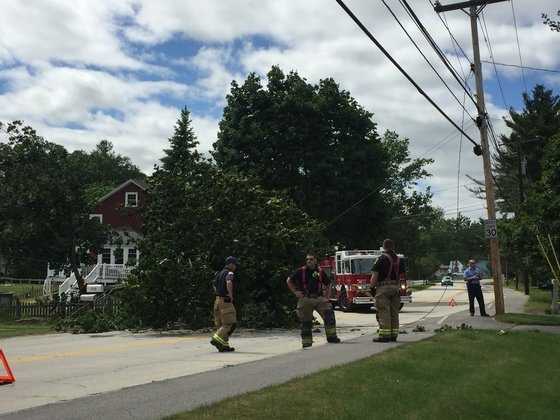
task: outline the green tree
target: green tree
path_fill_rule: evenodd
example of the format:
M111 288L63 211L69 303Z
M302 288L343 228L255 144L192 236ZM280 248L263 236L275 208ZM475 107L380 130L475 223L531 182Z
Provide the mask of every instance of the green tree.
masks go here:
M426 175L422 168L428 160L411 161L408 156L407 141L390 132L380 139L372 114L359 105L349 92L341 89L333 79L325 79L313 85L293 71L286 75L277 67L273 67L268 74L266 88L256 74L250 74L241 86L235 80L228 95L213 155L219 167L226 171L235 171L257 179L266 189L286 192L303 211L326 224L329 240L347 247L369 247L381 238L384 223L394 211L394 203L403 198L403 191L419 177Z
M507 212L515 212L520 210L521 202L520 181L525 186L525 193L530 190L535 182L539 180L542 174L542 160L546 146L552 137L560 131L560 97L553 94L552 90L547 90L541 85L536 85L531 95L523 94L524 108L520 113L510 109L509 117L505 119L507 127L511 129L511 134L501 136L502 147L496 157L495 171L497 184L500 187L497 192L498 197L503 199L500 209ZM520 165L527 167L520 170Z
M83 177L84 181L84 186L83 190L87 200L93 207L96 204L98 199L102 197L118 185L130 179L137 179L144 180L145 176L136 165L134 165L128 157L116 153L112 143L107 140L101 140L91 152L79 150L75 151L70 154L70 159Z
M247 324L264 326L285 325L290 317L288 305L290 297L285 288L285 279L290 269L301 262L302 254L311 247L324 249L325 243L321 226L300 210L286 196L265 190L252 178L223 172L201 157L195 150L196 140L191 128L187 110L182 110L161 167L157 168L150 180L150 199L145 214L144 239L140 245L142 255L138 272L130 281L127 305L129 312L144 324L160 327L176 322L183 322L193 327L209 325L213 292L211 284L215 271L220 270L227 255L235 255L241 260L241 269L237 276L241 281L242 320Z
M560 20L555 20L549 17L547 13L542 13L542 18L545 25L549 26L552 31L560 32ZM560 10L558 10L556 14L559 18L560 16Z
M89 219L89 206L82 191L85 181L81 168L67 151L63 147L47 141L41 137L30 127L19 121L15 121L4 126L0 124L0 130L5 131L8 140L0 145L0 252L7 260L17 274L32 276L43 276L48 261L56 265L69 263L83 289L83 283L77 268L88 250L97 250L107 239L107 230L97 222Z

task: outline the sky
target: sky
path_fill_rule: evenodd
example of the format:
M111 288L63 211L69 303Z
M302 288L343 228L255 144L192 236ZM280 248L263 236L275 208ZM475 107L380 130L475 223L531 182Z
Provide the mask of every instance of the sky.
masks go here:
M0 121L23 120L47 139L71 149L91 150L100 139L112 140L117 152L128 156L148 174L161 157L181 108L185 106L192 112L193 125L203 153L213 146L231 80L243 81L250 71L264 76L273 64L287 72L293 69L312 83L331 76L373 114L381 133L388 128L410 139L412 157L431 157L435 162L428 168L433 176L417 188L432 187L434 204L441 206L450 217L455 213L459 179L459 206L466 217L483 217L485 205L465 189L471 182L466 175L482 178L482 159L473 155L471 145L416 91L354 24L334 0L204 0L119 0L72 0L3 0L0 18ZM526 66L560 69L560 35L542 24L541 13L555 14L560 6L558 0L520 0L489 5L483 12L495 62L519 65L520 61L513 22L512 3L516 13L522 62ZM347 0L347 5L432 98L460 125L463 117L462 108L421 56L380 1ZM524 71L515 68L498 66L498 77L490 64L483 65L487 107L497 133L508 133L502 119L508 108L521 109L523 92L539 82L560 93L560 73ZM460 53L428 0L408 1L458 72L468 76L469 63ZM462 103L463 92L435 55L397 0L386 0ZM468 57L472 57L469 17L460 10L444 14L450 29ZM465 131L478 141L478 133L468 115L464 119ZM491 58L481 31L481 54L483 61ZM474 105L467 98L465 108L475 116ZM474 91L474 77L470 75L467 82ZM503 88L503 99L497 81Z

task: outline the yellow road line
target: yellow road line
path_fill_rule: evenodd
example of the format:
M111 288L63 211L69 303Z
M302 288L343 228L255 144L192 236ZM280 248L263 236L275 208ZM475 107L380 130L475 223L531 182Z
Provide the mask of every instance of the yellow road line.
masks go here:
M13 362L18 363L30 363L63 358L78 357L92 356L100 354L126 352L134 348L144 348L155 347L163 345L172 345L187 341L206 339L206 337L182 337L180 338L167 338L148 340L104 346L88 347L80 350L61 352L54 352L28 356L20 356L12 357Z

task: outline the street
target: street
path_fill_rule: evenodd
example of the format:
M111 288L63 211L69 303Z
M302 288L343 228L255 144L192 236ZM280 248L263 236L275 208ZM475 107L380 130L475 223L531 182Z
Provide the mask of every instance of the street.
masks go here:
M234 335L231 342L237 349L235 353L217 353L208 345L209 335L194 335L175 331L167 333L142 333L116 332L80 335L64 334L33 336L6 339L1 343L16 377L16 384L1 386L0 391L0 414L12 412L23 409L121 389L127 387L200 373L268 358L292 352L299 352L301 347L298 331L243 331ZM468 309L467 293L462 282L456 282L454 287L434 286L426 290L413 293L413 303L404 307L401 313L401 327L410 330L418 324L442 325L447 317ZM343 341L374 333L377 327L375 313L346 313L336 311L340 337ZM486 304L492 314L493 293L491 285L485 283L483 287ZM323 331L315 334L315 346L325 344ZM456 306L448 305L452 298Z

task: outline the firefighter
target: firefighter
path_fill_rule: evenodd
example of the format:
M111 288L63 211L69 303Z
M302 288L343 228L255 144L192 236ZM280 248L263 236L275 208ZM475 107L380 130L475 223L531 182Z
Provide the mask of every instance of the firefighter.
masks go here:
M313 254L306 255L306 264L294 272L287 280L287 284L292 293L298 298L297 309L297 313L301 323L302 348L306 348L311 347L313 343L312 336L313 311L317 311L323 319L328 343L340 343L340 339L337 337L335 316L333 308L329 300L330 290L330 284L329 280L323 271L318 268L317 259ZM323 288L326 288L326 298L323 294Z
M212 337L210 344L217 348L219 352L233 352L235 349L229 345L229 339L236 327L236 310L234 305L235 273L239 263L235 257L231 256L226 259L224 269L216 274L214 280L215 301L213 310L216 332Z
M394 250L394 242L390 239L385 239L383 243L383 254L379 257L374 265L371 280L372 289L375 288L375 304L377 311L377 317L379 325L379 332L378 337L373 339L374 342L384 342L397 341L399 326L400 295L399 290L399 278L402 271L400 261Z

